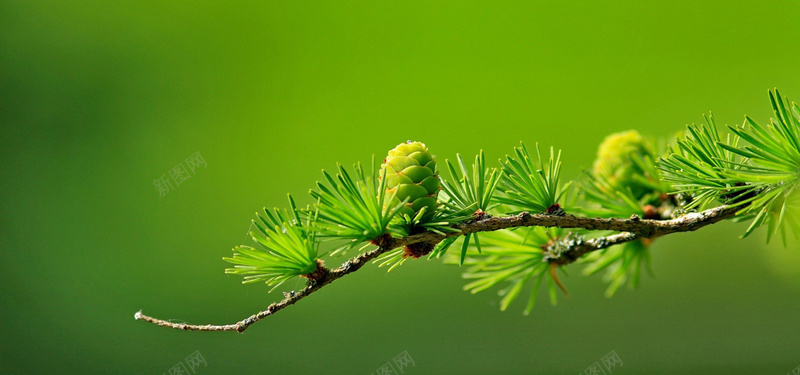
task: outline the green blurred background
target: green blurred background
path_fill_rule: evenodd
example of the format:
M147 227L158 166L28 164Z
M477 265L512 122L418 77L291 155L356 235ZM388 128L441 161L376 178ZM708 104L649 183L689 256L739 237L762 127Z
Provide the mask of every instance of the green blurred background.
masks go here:
M232 246L244 243L253 213L265 206L284 206L287 191L301 197L321 176L320 169L369 159L408 139L424 141L441 160L485 150L490 159L500 158L521 141L564 149L564 175L571 179L591 165L597 146L608 133L633 128L657 137L673 134L712 109L720 124L738 124L746 113L763 123L771 114L766 90L776 86L791 99L800 100L800 4L796 1L726 2L673 1L519 2L357 2L65 1L0 0L1 245L0 373L165 373L197 350L208 363L195 374L369 374L405 350L416 362L404 374L577 374L614 350L624 363L613 374L785 374L800 365L800 246L765 245L763 233L741 241L742 224L723 223L698 232L659 239L653 247L656 279L645 277L638 292L623 290L608 301L601 277L581 277L578 264L565 280L572 296L551 308L543 298L530 318L522 316L522 302L501 313L493 291L473 296L461 291L459 268L425 260L410 262L390 274L372 265L241 333L181 333L133 320L135 311L192 323L233 323L281 298L263 285L240 285L240 277L223 274ZM161 198L152 182L198 151L208 164ZM287 283L286 290L302 288L300 281Z

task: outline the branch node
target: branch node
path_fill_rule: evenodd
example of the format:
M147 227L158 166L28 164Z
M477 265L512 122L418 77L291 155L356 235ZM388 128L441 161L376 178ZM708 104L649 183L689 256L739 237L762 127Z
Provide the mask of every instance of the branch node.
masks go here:
M301 275L303 277L309 279L309 283L313 284L321 281L328 277L330 272L324 265L324 261L320 259L317 259L317 266L314 272L309 274Z
M644 218L649 219L656 220L661 219L661 215L660 215L658 210L655 206L648 204L649 205L645 205L642 209L644 213Z
M554 203L546 209L544 213L548 215L555 216L564 216L567 214L566 213L559 203Z
M478 222L485 219L491 218L492 216L487 213L483 210L479 209L473 213L472 216L472 220L469 222Z
M435 244L428 242L418 242L405 246L403 256L405 258L410 258L417 259L423 256L427 255L432 251L435 246Z

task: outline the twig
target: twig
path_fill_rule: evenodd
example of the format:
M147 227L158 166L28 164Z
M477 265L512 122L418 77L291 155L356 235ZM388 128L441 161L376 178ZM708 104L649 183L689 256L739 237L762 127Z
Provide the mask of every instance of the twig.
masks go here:
M635 216L628 219L579 217L571 215L552 215L523 213L504 217L486 217L480 220L459 225L455 227L458 231L443 235L429 232L402 238L394 238L388 237L382 240L379 247L350 259L320 279L309 281L308 285L298 293L287 295L281 302L272 303L264 310L234 324L222 325L195 325L170 322L145 315L140 311L135 314L135 319L174 329L193 331L232 331L243 332L251 325L295 303L336 280L359 269L366 263L395 248L424 242L435 245L445 238L465 234L521 227L535 226L618 231L622 233L587 240L573 239L559 245L559 250L550 250L545 259L552 264L560 266L570 264L588 253L641 238L651 238L678 232L693 231L733 216L741 207L722 206L697 213L690 213L672 220L644 220Z

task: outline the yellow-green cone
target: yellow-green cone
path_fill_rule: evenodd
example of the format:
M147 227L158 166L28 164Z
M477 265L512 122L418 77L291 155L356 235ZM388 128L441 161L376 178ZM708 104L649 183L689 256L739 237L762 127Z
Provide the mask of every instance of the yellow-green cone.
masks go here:
M614 188L621 188L630 187L637 199L647 193L647 189L635 181L635 176L644 174L640 167L635 164L631 158L637 156L653 155L647 142L637 131L627 131L613 134L606 137L599 147L596 161L593 166L593 175L597 178L605 180Z
M387 193L390 195L396 192L395 198L391 203L395 205L408 198L408 203L399 211L399 215L408 215L411 219L425 207L425 212L422 217L422 221L429 219L435 212L437 204L437 196L440 189L440 183L436 167L436 161L422 142L408 142L400 144L389 152L382 166L386 168L386 183Z

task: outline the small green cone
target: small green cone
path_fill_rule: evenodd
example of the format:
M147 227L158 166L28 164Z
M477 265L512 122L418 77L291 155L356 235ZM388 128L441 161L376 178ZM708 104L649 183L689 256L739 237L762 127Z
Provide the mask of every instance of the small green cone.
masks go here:
M649 192L647 188L636 181L635 176L644 174L640 167L630 159L634 156L648 156L652 158L653 154L647 141L635 130L611 134L606 137L599 147L597 157L594 163L592 172L595 177L607 181L612 188L621 189L630 187L637 200Z
M422 223L428 220L435 214L437 203L437 196L440 189L440 183L436 167L435 157L431 155L424 143L409 141L401 144L390 150L381 167L386 169L385 175L387 192L390 196L396 192L394 199L390 204L395 205L408 198L408 203L399 211L399 215L406 215L413 219L424 207L425 211L421 219Z

